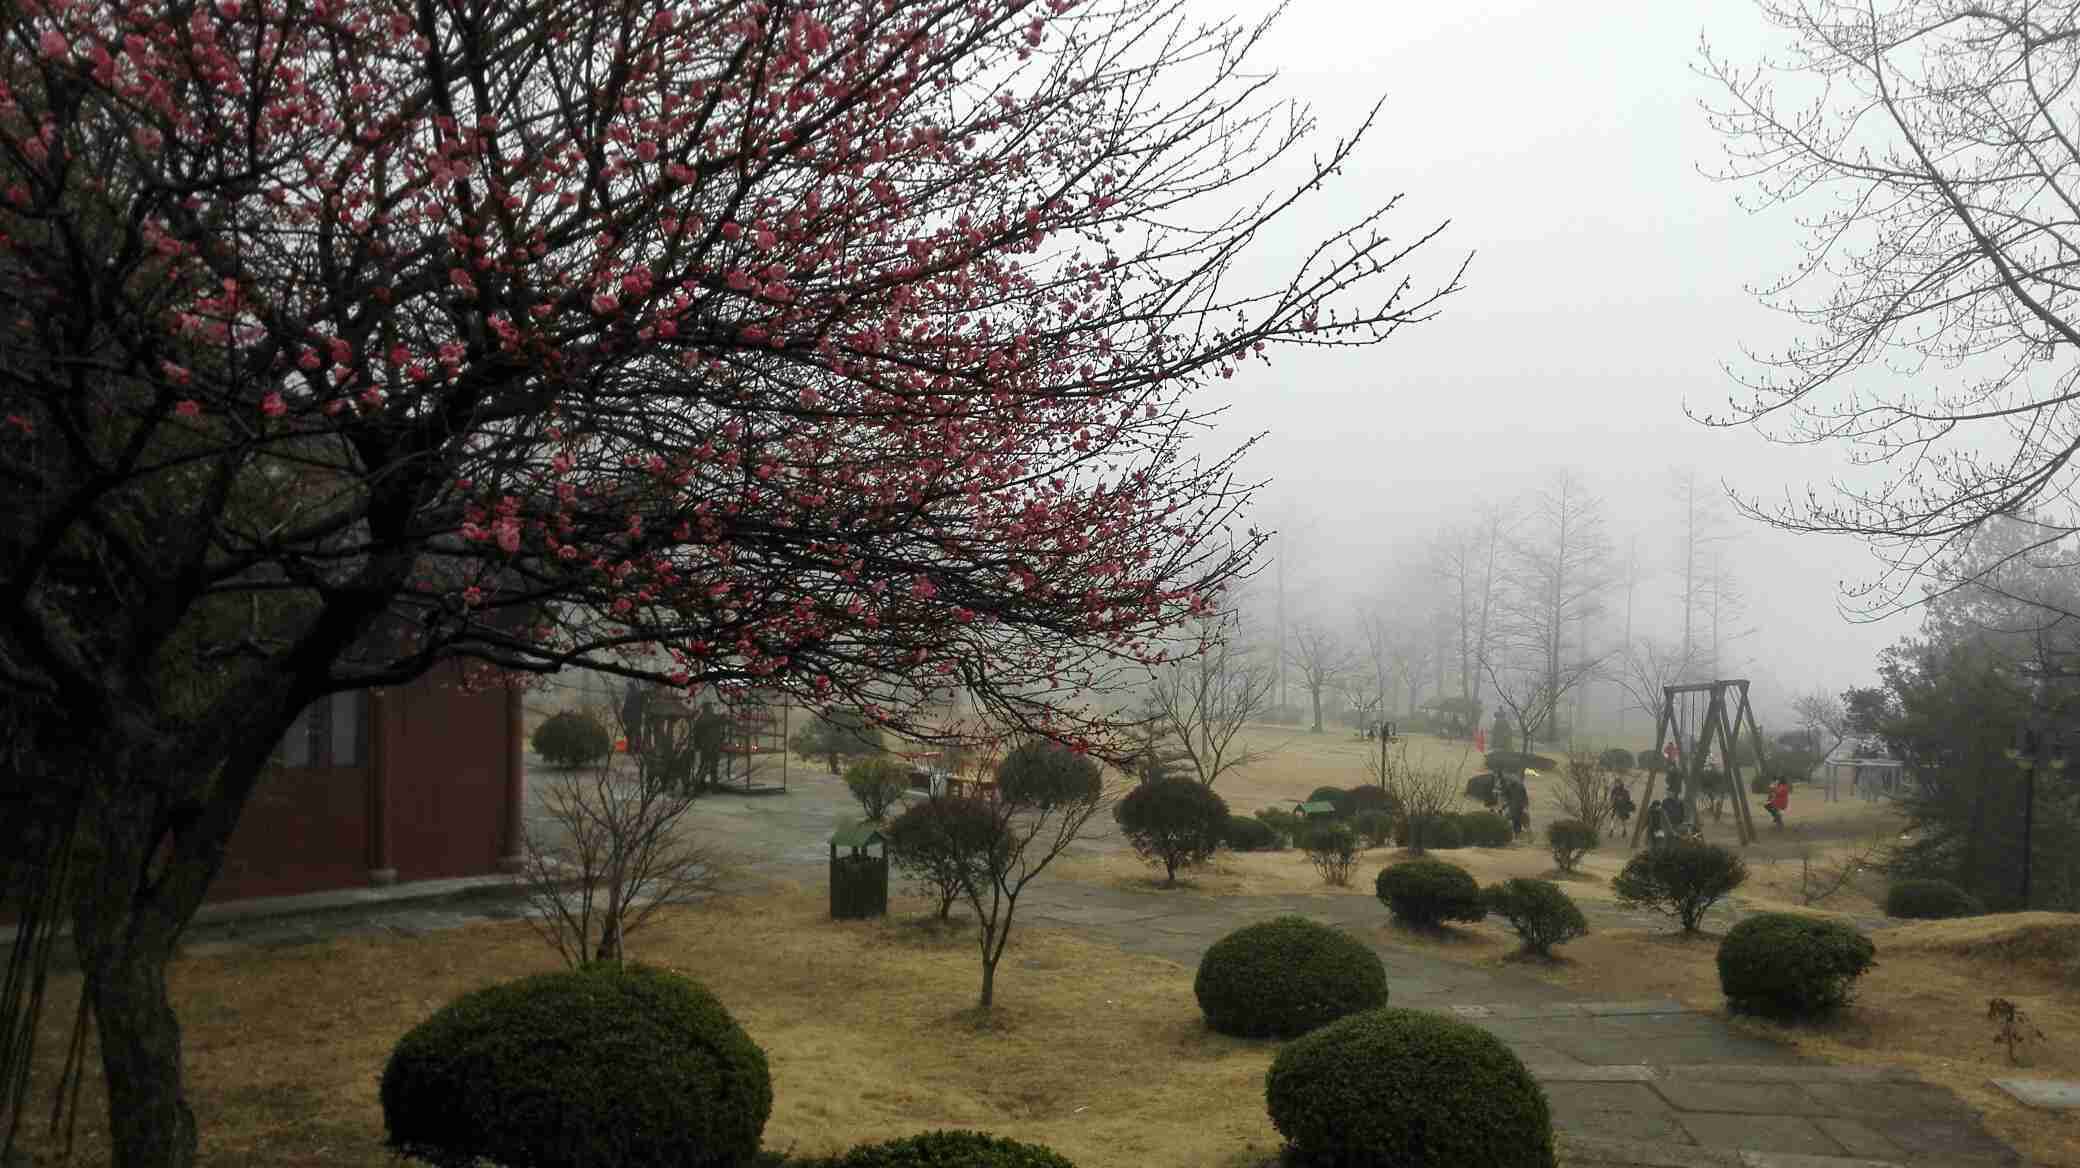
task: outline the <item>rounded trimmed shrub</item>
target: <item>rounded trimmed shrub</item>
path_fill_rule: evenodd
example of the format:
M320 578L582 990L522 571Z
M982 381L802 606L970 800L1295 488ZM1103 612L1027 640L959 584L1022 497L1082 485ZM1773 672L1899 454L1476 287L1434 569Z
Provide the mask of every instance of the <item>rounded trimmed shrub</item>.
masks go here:
M1627 772L1634 768L1634 754L1622 748L1610 748L1601 752L1598 758L1598 764L1601 769L1613 772Z
M1094 801L1103 795L1102 771L1097 760L1050 740L1032 738L1016 747L999 763L996 772L997 789L1001 798L1014 805L1047 810Z
M1666 767L1667 761L1664 755L1657 751L1650 749L1644 749L1637 752L1635 759L1635 769L1651 774L1660 774Z
M1325 802L1333 804L1337 817L1348 816L1353 812L1350 793L1346 789L1331 787L1318 787L1307 796L1306 803Z
M1347 1017L1284 1046L1265 1075L1267 1110L1274 1126L1289 1143L1296 1163L1358 1168L1553 1168L1556 1162L1550 1112L1544 1093L1518 1057L1499 1039L1476 1025L1454 1018L1399 1008L1382 1008Z
M1492 807L1499 801L1500 795L1496 774L1482 773L1470 777L1463 790L1463 797Z
M676 973L636 965L591 967L537 975L464 994L406 1033L394 1047L380 1082L387 1145L397 1153L445 1168L463 1168L481 1161L534 1168L642 1168L662 1164L732 1168L755 1157L774 1100L765 1055L706 988Z
M1708 908L1743 883L1748 873L1743 859L1729 848L1686 837L1679 837L1660 848L1635 854L1611 883L1617 900L1628 907L1644 907L1678 919L1685 932L1695 932Z
M1423 848L1437 850L1455 850L1465 845L1464 832L1458 817L1453 815L1441 815L1427 820L1421 836Z
M1546 838L1557 868L1564 872L1574 872L1582 856L1598 847L1601 841L1597 832L1586 823L1575 819L1560 819L1547 825Z
M1395 819L1388 811L1373 809L1360 811L1353 817L1352 826L1369 847L1383 846L1393 836L1395 829Z
M1478 884L1468 870L1444 861L1429 859L1409 859L1385 867L1376 878L1376 894L1396 919L1412 925L1434 927L1447 921L1478 922L1486 915Z
M1374 950L1340 930L1297 916L1285 916L1243 927L1215 942L1202 957L1194 983L1194 994L1211 1029L1239 1037L1291 1038L1349 1014L1385 1005L1388 998L1386 971Z
M1513 878L1482 890L1482 900L1489 913L1504 918L1518 934L1526 951L1549 956L1551 946L1584 936L1588 931L1586 919L1579 908L1558 885L1550 881L1526 878Z
M1505 847L1511 843L1514 834L1510 825L1500 814L1488 811L1463 813L1457 817L1461 836L1466 846L1479 847Z
M1890 917L1913 919L1942 919L1981 915L1986 911L1981 901L1953 883L1938 879L1915 878L1896 881L1888 888L1883 911Z
M1385 788L1375 785L1363 785L1350 788L1345 792L1346 801L1353 817L1371 811L1386 813L1391 817L1397 810L1393 796Z
M1201 864L1215 853L1227 829L1229 814L1226 802L1210 788L1192 779L1179 777L1138 784L1114 808L1115 819L1129 843L1143 860L1164 867L1167 881L1174 883L1177 869Z
M1270 823L1258 818L1229 815L1224 830L1224 842L1234 851L1252 851L1275 850L1281 846L1280 834Z
M1072 1162L1049 1148L966 1130L937 1130L914 1136L857 1146L836 1157L789 1162L790 1168L1074 1168Z
M533 750L553 766L566 769L587 764L607 756L613 748L613 743L607 727L591 716L581 712L566 711L555 714L542 722L533 733L531 743Z
M1806 1017L1831 1011L1849 1002L1853 981L1875 965L1875 947L1869 938L1852 927L1836 921L1784 913L1764 913L1744 919L1726 934L1719 947L1717 961L1722 989L1734 1009L1790 1017Z

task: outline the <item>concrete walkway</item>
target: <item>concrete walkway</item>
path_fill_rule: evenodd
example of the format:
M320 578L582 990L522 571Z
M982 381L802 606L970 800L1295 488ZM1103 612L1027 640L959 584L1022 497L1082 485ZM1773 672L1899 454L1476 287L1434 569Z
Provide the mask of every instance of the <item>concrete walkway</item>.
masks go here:
M1953 1094L1892 1069L1824 1066L1803 1061L1782 1046L1736 1033L1717 1014L1694 1011L1673 1000L1609 1001L1506 969L1467 966L1397 942L1382 905L1363 895L1215 897L1186 892L1153 895L1044 877L1029 888L1018 906L1022 927L1058 928L1193 968L1209 944L1243 924L1293 912L1346 930L1373 945L1386 964L1393 1004L1453 1014L1487 1028L1515 1049L1546 1087L1569 1168L1877 1168L1930 1165L1979 1168L2020 1164ZM225 906L190 929L190 953L240 945L294 945L357 932L416 935L478 920L518 918L524 908L494 882L442 887L434 897L413 898L413 886L336 894L337 905L298 904L286 915L269 914L263 905ZM699 801L691 817L703 837L729 849L747 888L778 878L817 888L826 877L827 838L858 811L836 777L791 767L789 794L778 796L719 795ZM1118 850L1120 841L1101 837L1076 844L1085 853Z

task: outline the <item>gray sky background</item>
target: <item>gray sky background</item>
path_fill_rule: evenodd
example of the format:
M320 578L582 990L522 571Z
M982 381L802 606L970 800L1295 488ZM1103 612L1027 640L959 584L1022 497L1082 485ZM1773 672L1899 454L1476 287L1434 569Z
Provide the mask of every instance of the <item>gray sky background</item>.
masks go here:
M1408 197L1388 229L1406 237L1449 217L1453 225L1411 271L1440 280L1467 250L1477 252L1463 292L1449 298L1439 319L1369 350L1283 352L1271 367L1247 367L1219 389L1232 403L1222 437L1271 432L1246 465L1273 480L1260 520L1294 499L1312 516L1318 574L1336 591L1387 578L1390 564L1423 554L1424 537L1459 506L1529 491L1551 467L1575 466L1606 500L1618 544L1639 532L1642 558L1663 571L1642 587L1642 603L1669 604L1676 531L1667 475L1679 463L1748 495L1800 494L1846 464L1841 449L1776 446L1749 430L1711 431L1684 417L1684 406L1711 409L1737 390L1720 366L1786 336L1790 322L1758 305L1743 286L1776 277L1792 263L1800 233L1788 215L1749 216L1734 202L1745 188L1713 181L1722 149L1698 106L1711 84L1693 73L1701 31L1720 55L1751 62L1771 40L1749 3L1482 1L1430 5L1303 0L1287 12L1256 63L1281 72L1281 91L1312 103L1327 136L1349 131L1378 93L1388 98L1382 120L1339 185L1314 201L1306 227L1328 213L1343 221L1398 190ZM1756 681L1778 689L1838 688L1870 679L1876 651L1915 629L1912 616L1858 624L1840 614L1841 585L1873 576L1871 553L1853 541L1788 534L1734 519L1732 549L1757 631L1739 646ZM1639 632L1673 632L1645 614ZM1767 710L1789 695L1764 695Z

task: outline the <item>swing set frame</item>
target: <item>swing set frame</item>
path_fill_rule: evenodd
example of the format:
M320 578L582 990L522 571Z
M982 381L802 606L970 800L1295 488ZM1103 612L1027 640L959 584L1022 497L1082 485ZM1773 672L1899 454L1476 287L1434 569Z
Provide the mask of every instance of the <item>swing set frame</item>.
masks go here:
M1701 777L1715 741L1721 745L1734 808L1737 832L1744 848L1758 839L1738 758L1737 744L1744 729L1753 744L1758 772L1765 767L1764 745L1749 702L1749 680L1723 679L1700 683L1663 686L1664 701L1657 723L1655 754L1663 756L1673 730L1678 746L1677 766L1685 772L1684 795L1689 823L1698 824L1698 799ZM1643 841L1659 771L1648 772L1641 813L1632 831L1631 847L1636 850ZM1696 694L1710 694L1701 723L1685 727L1678 708L1678 698L1686 699L1682 704L1694 713Z

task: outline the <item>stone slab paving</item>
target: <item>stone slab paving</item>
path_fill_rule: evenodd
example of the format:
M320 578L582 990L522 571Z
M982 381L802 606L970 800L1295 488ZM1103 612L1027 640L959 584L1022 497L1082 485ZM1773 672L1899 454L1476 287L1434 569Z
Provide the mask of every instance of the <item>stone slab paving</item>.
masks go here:
M2080 1110L2080 1082L2048 1080L2007 1078L1992 1080L1993 1085L2020 1102L2030 1106L2051 1110Z

